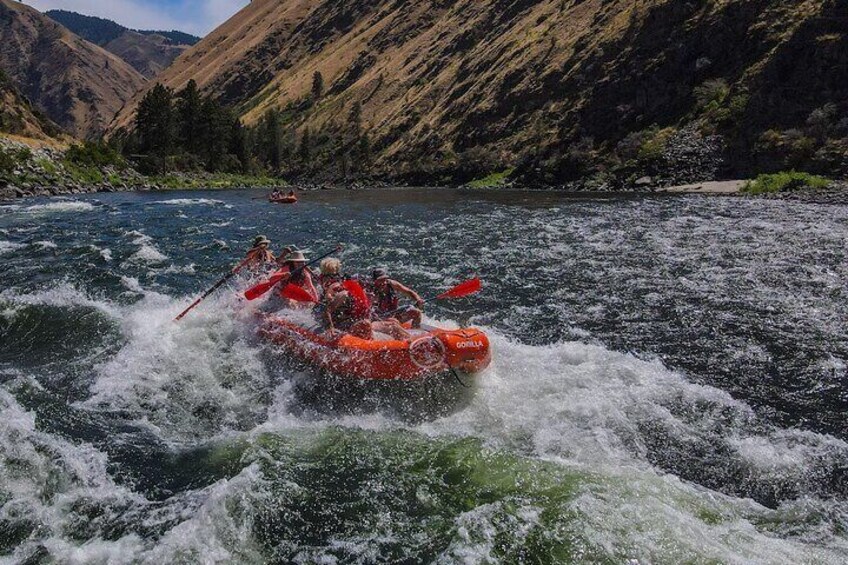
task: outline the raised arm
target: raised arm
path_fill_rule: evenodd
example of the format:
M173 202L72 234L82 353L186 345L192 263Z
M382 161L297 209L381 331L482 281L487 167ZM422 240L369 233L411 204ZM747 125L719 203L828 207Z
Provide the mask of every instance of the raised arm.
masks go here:
M424 302L423 298L416 292L408 287L397 281L391 280L389 283L395 291L407 297L416 302L419 307L423 306Z

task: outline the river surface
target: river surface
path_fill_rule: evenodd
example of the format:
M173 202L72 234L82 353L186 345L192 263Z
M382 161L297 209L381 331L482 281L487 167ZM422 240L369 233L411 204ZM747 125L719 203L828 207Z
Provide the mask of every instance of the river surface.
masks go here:
M0 563L843 563L848 561L848 286L848 207L700 197L585 199L526 192L386 191L306 193L296 206L271 206L256 191L117 194L43 200L0 206ZM428 296L477 273L487 286L478 297L429 306L427 314L435 323L475 323L492 335L494 365L472 383L438 383L438 402L427 387L357 390L290 362L254 337L252 313L236 296L247 281L235 281L177 324L171 319L242 257L255 234L317 254L344 241L342 259L351 273L385 265L401 280Z

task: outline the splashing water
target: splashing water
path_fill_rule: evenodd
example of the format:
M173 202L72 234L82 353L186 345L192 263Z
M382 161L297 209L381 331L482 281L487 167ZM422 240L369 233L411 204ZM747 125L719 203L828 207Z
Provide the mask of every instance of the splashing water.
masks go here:
M848 446L844 427L848 312L844 303L848 209L722 199L569 200L554 195L441 191L374 191L349 199L347 193L308 194L294 210L249 200L253 191L179 195L124 194L0 208L3 268L0 272L0 559L12 562L427 562L840 563L848 559ZM409 390L353 388L291 362L254 337L252 311L236 295L246 280L213 296L179 325L171 320L191 299L235 263L258 232L317 254L341 241L348 243L342 259L351 272L382 265L426 295L478 273L487 286L476 298L432 305L433 320L481 323L492 338L496 358L470 391L435 394L435 383ZM34 210L55 215L45 224Z

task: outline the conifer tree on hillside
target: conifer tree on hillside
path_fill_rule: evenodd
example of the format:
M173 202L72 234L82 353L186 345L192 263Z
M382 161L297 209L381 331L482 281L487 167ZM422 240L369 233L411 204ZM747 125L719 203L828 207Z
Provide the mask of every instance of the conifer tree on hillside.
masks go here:
M312 158L312 142L310 129L306 127L302 135L298 155L303 166L308 168L311 164Z
M234 157L238 161L239 169L242 173L249 173L251 168L250 146L249 143L248 132L239 119L237 119L232 122L229 138L229 154Z
M271 169L277 171L282 168L283 155L282 144L282 135L279 111L275 109L271 109L266 113L258 127L258 149L262 162Z
M197 154L200 148L201 123L203 119L203 100L198 89L196 81L192 79L183 90L178 93L176 106L179 123L179 133L178 140L182 149L190 153Z
M362 128L362 103L358 101L354 103L351 109L348 120L350 126L354 133L354 135L358 137L361 132Z
M317 70L313 75L312 88L311 90L313 101L317 101L323 96L324 90L324 82L323 75Z
M176 127L175 113L173 106L173 94L171 90L157 83L143 98L138 108L136 119L136 130L139 142L139 150L144 153L165 156L174 146Z

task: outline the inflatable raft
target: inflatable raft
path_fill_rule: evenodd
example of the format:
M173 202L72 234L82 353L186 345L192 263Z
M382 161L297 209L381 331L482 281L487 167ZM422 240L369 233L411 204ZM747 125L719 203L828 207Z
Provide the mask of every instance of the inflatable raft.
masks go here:
M291 355L324 371L339 376L367 380L399 380L410 381L444 373L452 370L473 375L486 369L491 361L491 348L487 335L479 329L472 328L449 330L428 326L418 330L409 330L413 337L405 341L392 340L386 336L372 340L361 339L348 334L332 339L280 317L268 316L259 327L259 335Z
M273 203L290 204L297 203L299 199L295 196L287 196L279 198L273 199L275 198L269 198L269 202Z

